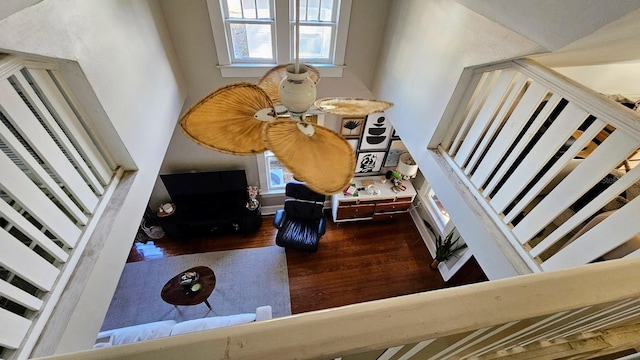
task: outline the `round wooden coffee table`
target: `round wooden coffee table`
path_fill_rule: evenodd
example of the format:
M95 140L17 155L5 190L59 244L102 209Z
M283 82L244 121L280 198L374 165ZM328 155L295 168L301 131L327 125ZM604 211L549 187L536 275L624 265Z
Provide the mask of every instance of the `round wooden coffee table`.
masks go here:
M207 299L215 288L216 280L213 270L204 266L197 266L181 272L169 280L164 286L161 291L161 298L166 302L173 305L196 305L204 302L209 309L212 309ZM202 286L200 290L196 292L191 292L188 287L181 285L179 279L182 273L196 271L199 275L199 279L198 281Z

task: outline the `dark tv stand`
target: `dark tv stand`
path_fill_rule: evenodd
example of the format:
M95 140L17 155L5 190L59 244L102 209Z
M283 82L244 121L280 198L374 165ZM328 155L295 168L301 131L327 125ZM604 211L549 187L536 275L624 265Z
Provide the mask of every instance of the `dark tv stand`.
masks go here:
M175 212L168 216L158 218L166 234L172 238L182 239L212 235L217 233L238 232L246 235L257 230L261 226L262 222L260 207L252 212L246 208L248 197L246 176L244 170L227 171L169 174L160 176L175 206Z

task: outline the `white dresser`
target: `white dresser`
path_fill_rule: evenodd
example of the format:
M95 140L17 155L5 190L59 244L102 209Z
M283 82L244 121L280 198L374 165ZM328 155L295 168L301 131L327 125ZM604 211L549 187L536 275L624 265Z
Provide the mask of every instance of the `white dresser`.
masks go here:
M401 183L407 188L397 193L392 190L393 184L389 179L385 184L381 184L381 175L376 176L364 177L356 177L353 182L356 188L366 188L359 191L357 196L346 195L341 193L332 195L332 217L334 222L358 221L363 220L376 220L389 219L401 213L405 213L410 209L412 202L416 195L416 191L410 181L406 180ZM367 192L367 186L361 183L367 180L372 180L375 187L380 191L379 194L372 195Z

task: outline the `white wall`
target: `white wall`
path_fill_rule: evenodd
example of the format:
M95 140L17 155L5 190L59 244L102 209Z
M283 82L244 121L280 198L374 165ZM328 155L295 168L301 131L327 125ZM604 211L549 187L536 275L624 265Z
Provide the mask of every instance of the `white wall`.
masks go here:
M634 100L640 99L640 84L638 80L640 77L640 63L624 63L582 66L553 68L554 70L569 78L570 78L593 90L603 94L620 94Z
M218 88L231 82L242 81L256 82L258 78L222 78L216 66L218 62L212 31L205 0L182 1L160 0L169 30L188 89L188 96L184 106L183 113L199 100ZM347 49L345 56L346 69L342 78L321 78L317 90L318 97L342 96L373 98L370 88L375 75L374 71L383 37L385 22L391 0L353 0ZM246 170L248 184L259 184L258 169L255 156L238 156L221 153L198 145L186 137L178 127L174 133L160 172L162 174L190 171ZM168 201L169 197L160 179L158 179L151 198L150 205L153 209L163 202ZM338 122L334 117L328 116L324 126L338 129ZM273 200L282 203L281 199Z
M129 194L116 218L108 239L68 326L59 351L68 351L90 347L101 324L128 254L185 97L185 90L160 9L155 1L127 0L114 1L108 0L45 0L0 21L0 51L30 54L77 61L101 107L87 109L89 114L110 120L114 131L122 139L112 142L126 145L125 153L138 171Z
M512 276L517 273L505 259L488 232L473 214L469 215L458 195L451 193L452 188L443 172L428 159L426 146L443 114L463 69L468 66L498 61L544 51L541 47L520 35L483 17L452 0L407 0L392 3L385 42L378 68L379 77L373 92L381 98L394 102L395 106L387 111L389 118L428 180L451 215L453 221L490 279Z

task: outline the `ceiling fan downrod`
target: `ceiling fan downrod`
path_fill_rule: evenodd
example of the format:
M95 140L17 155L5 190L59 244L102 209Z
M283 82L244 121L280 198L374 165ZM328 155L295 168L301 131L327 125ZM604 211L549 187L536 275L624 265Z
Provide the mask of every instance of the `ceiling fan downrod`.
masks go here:
M292 119L300 120L304 120L304 116L308 110L313 104L316 98L316 88L315 84L308 76L309 70L304 64L300 64L299 57L299 44L300 38L299 34L300 26L300 1L296 0L296 29L295 33L296 37L295 46L295 64L286 67L287 75L281 82L278 90L280 99L282 103L289 111Z

